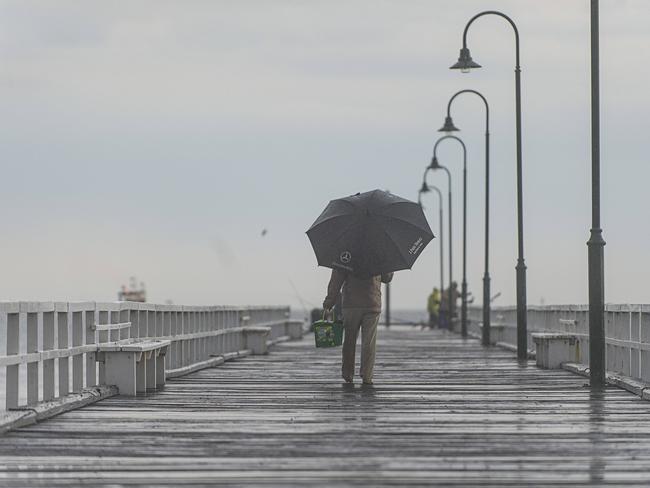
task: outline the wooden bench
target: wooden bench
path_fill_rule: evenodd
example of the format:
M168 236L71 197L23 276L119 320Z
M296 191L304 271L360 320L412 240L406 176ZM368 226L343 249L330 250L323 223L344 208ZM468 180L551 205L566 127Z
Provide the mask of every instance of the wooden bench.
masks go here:
M117 386L121 395L134 396L139 393L143 393L161 388L165 383L165 358L171 341L167 340L143 339L131 339L127 333L127 338L111 342L100 343L97 347L97 361L104 363L105 379L106 384ZM101 332L130 330L131 322L97 325L95 329Z

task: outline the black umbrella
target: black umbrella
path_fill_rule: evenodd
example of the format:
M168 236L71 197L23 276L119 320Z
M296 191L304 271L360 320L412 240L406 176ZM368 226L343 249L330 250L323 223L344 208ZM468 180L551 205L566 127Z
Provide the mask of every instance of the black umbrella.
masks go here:
M316 255L318 264L325 267L342 269L362 278L404 269L410 269L424 248L434 237L420 205L416 203L380 190L375 190L331 201L307 232L309 238Z

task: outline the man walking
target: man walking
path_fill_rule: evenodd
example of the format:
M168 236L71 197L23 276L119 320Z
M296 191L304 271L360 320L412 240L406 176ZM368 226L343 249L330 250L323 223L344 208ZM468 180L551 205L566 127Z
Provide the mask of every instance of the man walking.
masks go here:
M393 273L375 276L365 279L359 278L350 273L337 269L333 269L329 283L326 297L323 303L323 308L329 310L333 307L342 291L342 304L345 333L342 351L342 377L348 383L352 383L355 369L355 356L357 339L360 329L362 340L360 374L364 384L371 385L373 380L376 346L377 326L381 311L381 283L389 283L392 279Z

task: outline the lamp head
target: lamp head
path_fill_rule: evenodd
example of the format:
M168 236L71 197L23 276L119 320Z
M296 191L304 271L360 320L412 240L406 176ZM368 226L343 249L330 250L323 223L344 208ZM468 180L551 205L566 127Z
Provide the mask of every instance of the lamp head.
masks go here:
M426 193L430 191L430 189L427 184L426 181L423 181L421 189L420 188L419 193Z
M438 162L437 156L434 155L432 159L430 164L429 169L435 170L440 168L439 160Z
M451 116L447 116L446 115L445 120L443 127L438 130L440 132L450 133L455 132L460 130L454 124Z
M460 50L460 54L458 60L455 64L450 67L450 69L460 69L464 73L468 73L471 69L480 68L482 66L473 61L468 48L465 47Z

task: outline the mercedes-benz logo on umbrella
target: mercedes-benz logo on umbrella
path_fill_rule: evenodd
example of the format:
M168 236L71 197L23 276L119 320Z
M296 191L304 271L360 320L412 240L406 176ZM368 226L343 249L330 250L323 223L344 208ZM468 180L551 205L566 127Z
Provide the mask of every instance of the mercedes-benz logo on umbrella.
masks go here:
M352 256L350 252L349 251L345 251L340 254L340 261L345 264L347 264L351 262Z

